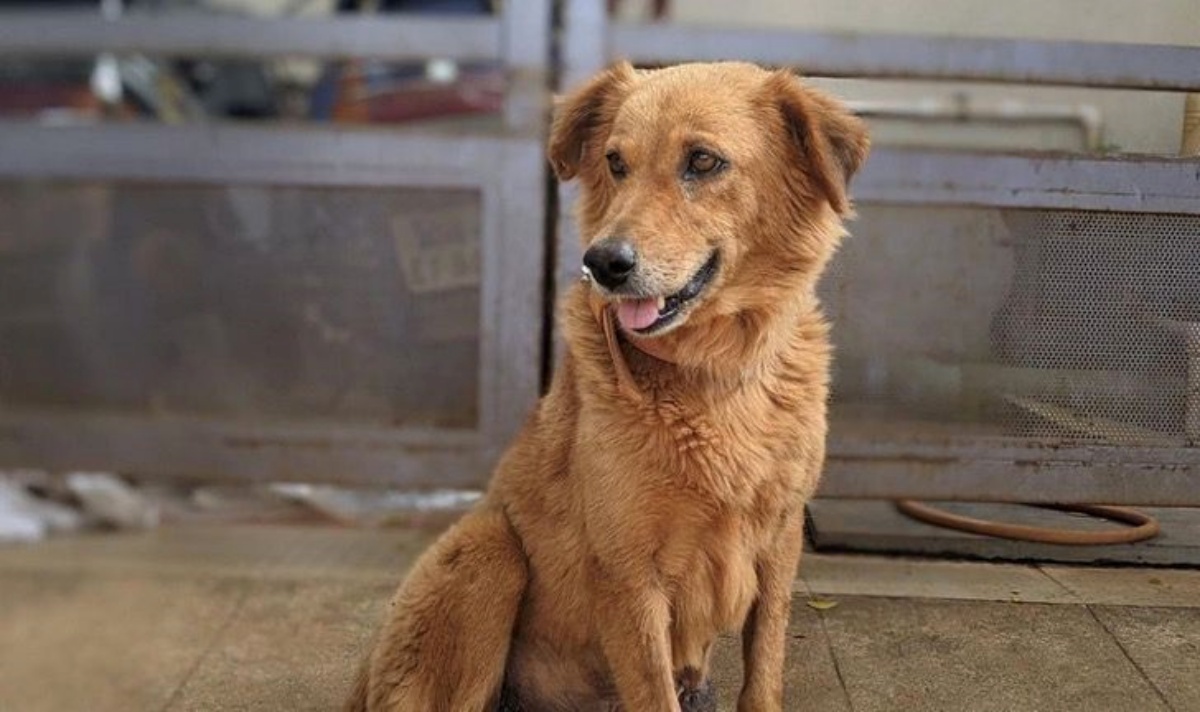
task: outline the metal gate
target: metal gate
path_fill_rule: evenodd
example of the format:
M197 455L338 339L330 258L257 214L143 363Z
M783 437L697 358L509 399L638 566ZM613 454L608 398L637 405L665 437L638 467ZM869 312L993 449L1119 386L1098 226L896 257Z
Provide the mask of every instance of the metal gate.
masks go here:
M1200 451L1197 447L1200 359L1200 159L877 148L852 187L860 216L822 286L837 348L828 464L821 495L848 498L912 498L1029 502L1113 502L1171 505L1200 505ZM1177 91L1200 91L1200 49L1149 45L872 35L608 23L599 1L571 0L565 12L564 81L573 84L619 56L645 66L700 60L736 59L800 68L807 76L959 80ZM574 278L580 251L564 212L558 275L560 288Z
M416 486L478 485L537 397L541 372L546 188L542 141L547 92L551 11L549 0L511 0L498 15L479 17L331 17L316 19L261 19L167 11L107 18L88 12L17 12L0 16L0 61L98 55L119 61L162 56L238 60L301 58L386 62L440 59L500 64L505 85L501 118L449 130L228 122L68 124L6 120L0 123L0 465L68 469L105 468L129 473L237 480L318 480Z
M482 18L347 18L274 20L168 14L111 18L59 13L7 14L0 18L0 58L104 54L401 61L434 57L502 63L506 80L503 121L448 130L259 126L241 123L46 125L0 120L0 465L115 469L134 473L232 479L302 479L415 486L478 485L536 397L543 355L546 288L574 280L579 259L564 192L548 251L543 137L551 73L568 87L619 56L643 65L730 58L796 67L815 76L970 80L1200 92L1200 49L1141 45L866 35L610 24L599 0L566 0L554 21L550 0L510 0L501 15ZM1200 505L1197 376L1199 163L1197 159L879 148L854 184L861 218L824 285L839 351L825 496ZM889 249L906 255L904 271L887 262L886 279L866 279Z

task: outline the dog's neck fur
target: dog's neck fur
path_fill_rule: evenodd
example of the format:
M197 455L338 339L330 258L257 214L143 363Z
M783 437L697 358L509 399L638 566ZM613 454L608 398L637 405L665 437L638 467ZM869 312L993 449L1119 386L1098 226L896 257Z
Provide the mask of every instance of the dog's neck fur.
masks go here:
M634 348L651 357L672 364L677 363L674 350L660 341L635 339L619 332L612 312L611 305L593 292L589 297L589 305L604 334L606 344L616 377L618 387L628 396L641 399L642 395L630 368L621 345L623 340Z
M750 308L736 314L712 317L737 322L737 326L717 329L689 326L656 339L638 339L621 332L608 305L592 292L587 297L589 312L604 338L604 343L618 389L632 400L642 401L650 397L634 375L644 371L645 358L670 364L692 378L701 378L719 391L738 388L750 380L759 380L780 366L780 361L799 341L825 352L827 329L815 296L808 290L773 303L772 308ZM773 322L785 321L782 328ZM728 368L721 369L720 364L729 364ZM717 332L724 338L712 337Z

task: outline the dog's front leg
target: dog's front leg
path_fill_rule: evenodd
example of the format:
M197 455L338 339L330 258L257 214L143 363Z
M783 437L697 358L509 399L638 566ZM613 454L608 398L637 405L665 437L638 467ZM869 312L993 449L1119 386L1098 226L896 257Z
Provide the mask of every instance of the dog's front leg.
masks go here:
M394 599L388 619L370 657L365 674L345 708L346 712L489 712L494 709L503 684L513 632L528 579L527 561L519 539L502 509L484 504L468 513L421 556Z
M738 705L739 712L779 712L782 708L783 672L787 626L790 614L793 581L795 577L803 542L803 507L798 505L787 515L775 537L758 562L759 591L743 630L744 682Z
M667 598L661 590L649 583L654 578L649 575L627 582L601 566L594 574L598 631L604 653L618 691L624 712L680 712L671 666L671 653L668 633L670 614Z

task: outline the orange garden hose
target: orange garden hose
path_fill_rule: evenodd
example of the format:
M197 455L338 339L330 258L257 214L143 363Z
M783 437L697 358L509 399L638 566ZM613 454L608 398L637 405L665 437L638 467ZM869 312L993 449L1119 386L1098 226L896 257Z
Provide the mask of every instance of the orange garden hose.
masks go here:
M1132 525L1099 531L1089 531L1020 525L979 519L951 513L918 501L905 499L894 501L899 511L917 520L938 526L983 535L1032 542L1073 545L1096 545L1132 543L1152 538L1160 532L1160 526L1157 520L1141 511L1129 508L1094 505L1031 505L1066 512L1074 512Z

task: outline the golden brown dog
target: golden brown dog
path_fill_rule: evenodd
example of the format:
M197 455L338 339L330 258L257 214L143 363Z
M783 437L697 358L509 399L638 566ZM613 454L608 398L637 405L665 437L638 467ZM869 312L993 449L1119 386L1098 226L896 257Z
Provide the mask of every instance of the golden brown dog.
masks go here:
M585 246L586 280L566 294L561 315L568 351L547 394L498 466L486 498L424 554L401 587L347 709L408 712L587 711L647 712L715 709L707 670L714 640L722 631L742 630L745 678L738 705L745 712L781 710L785 628L802 541L803 506L817 485L823 459L830 346L815 294L816 281L843 234L842 217L848 213L847 182L868 153L866 129L833 100L806 86L788 72L732 63L684 65L646 72L618 64L561 101L552 129L549 156L560 179L582 179L578 221Z

